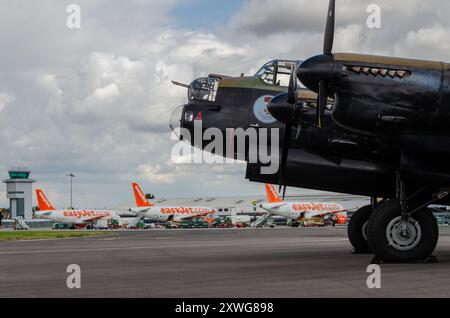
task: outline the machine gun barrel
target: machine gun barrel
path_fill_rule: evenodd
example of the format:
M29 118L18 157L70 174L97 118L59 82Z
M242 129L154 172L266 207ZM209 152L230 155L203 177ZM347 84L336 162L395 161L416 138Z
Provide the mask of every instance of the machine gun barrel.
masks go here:
M186 84L175 81L172 81L172 84L178 86L188 89L190 88L190 86Z

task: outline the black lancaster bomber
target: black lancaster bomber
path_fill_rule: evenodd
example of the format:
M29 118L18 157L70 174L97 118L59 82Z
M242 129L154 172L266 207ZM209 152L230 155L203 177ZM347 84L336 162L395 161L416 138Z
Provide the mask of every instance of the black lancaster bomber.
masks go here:
M338 53L332 54L335 19L335 0L330 0L323 54L308 59L299 66L291 80L296 81L295 76L308 88L318 93L318 106L313 120L304 117L296 100L288 97L295 94L295 85L290 85L290 92L275 97L267 107L272 115L288 126L300 123L305 127L296 141L297 145L320 152L322 156L337 157L336 166L344 170L343 162L355 159L359 162L374 164L382 168L384 172L376 182L377 190L372 192L374 206L364 207L355 214L349 226L349 238L358 252L372 252L385 262L414 261L424 260L430 257L436 246L439 232L435 219L428 207L434 203L448 204L450 178L448 161L450 154L450 106L449 93L450 65L446 63L389 57ZM281 171L290 169L291 154L282 158ZM335 101L332 109L327 109L325 101L328 97L333 97ZM318 136L325 136L311 148L303 140L318 140ZM280 184L290 185L289 179L280 176ZM344 183L353 183L353 176L350 172ZM385 198L379 205L377 197ZM289 153L289 146L282 152ZM285 139L290 139L288 130ZM372 182L368 177L366 183Z
M280 169L276 175L263 175L260 171L261 164L248 163L246 178L254 182L275 183L285 187L297 187L368 196L372 198L373 204L360 209L351 219L348 232L350 240L357 253L373 253L384 262L422 261L429 258L436 247L439 233L436 221L428 207L433 204L449 205L450 181L450 93L450 64L438 62L333 52L335 21L335 0L330 0L325 33L323 53L301 62L281 62L284 81L278 82L278 61L271 62L253 77L232 78L212 75L206 79L195 80L189 87L189 102L174 113L172 128L177 124L189 129L200 113L204 129L216 127L224 131L228 128L268 127L281 129ZM258 107L258 99L264 103Z
M219 128L226 138L227 130L241 128L245 130L251 128L259 129L264 128L275 128L284 129L284 124L278 121L268 112L267 105L274 96L287 91L292 72L300 63L299 61L279 60L266 62L255 75L234 77L222 75L212 74L207 77L195 79L190 85L172 82L176 85L188 88L188 103L177 108L171 115L170 126L173 131L180 127L188 130L193 134L195 120L201 120L204 130L211 128ZM297 89L298 98L309 108L315 109L317 100L317 94L305 88ZM239 153L235 148L234 159L248 155ZM202 148L206 145L195 145L193 137L191 141L193 146Z

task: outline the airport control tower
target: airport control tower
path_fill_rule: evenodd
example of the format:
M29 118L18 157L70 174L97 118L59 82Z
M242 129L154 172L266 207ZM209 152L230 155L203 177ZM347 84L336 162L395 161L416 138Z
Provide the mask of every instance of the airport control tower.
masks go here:
M9 170L9 179L3 181L7 186L7 197L10 203L10 208L11 218L14 219L21 216L26 220L32 220L32 210L33 184L37 181L29 178L31 171L26 168L14 168Z

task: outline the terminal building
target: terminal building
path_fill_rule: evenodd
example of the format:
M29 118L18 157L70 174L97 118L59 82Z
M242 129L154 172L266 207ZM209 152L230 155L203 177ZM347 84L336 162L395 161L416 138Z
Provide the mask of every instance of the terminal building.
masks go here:
M37 181L30 178L31 171L26 168L13 168L8 171L9 179L4 180L3 182L6 183L6 192L9 203L10 214L12 219L16 219L17 217L21 217L25 220L33 220L33 184Z

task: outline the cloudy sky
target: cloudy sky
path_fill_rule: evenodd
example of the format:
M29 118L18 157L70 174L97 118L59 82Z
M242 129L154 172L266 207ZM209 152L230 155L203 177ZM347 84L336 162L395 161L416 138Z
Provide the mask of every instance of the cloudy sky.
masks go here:
M276 58L301 59L321 52L327 0L75 0L0 0L0 115L2 152L0 168L5 178L8 167L23 166L31 168L41 187L58 207L69 206L69 181L66 175L71 172L76 174L74 194L76 207L114 207L131 201L130 181L140 181L146 192L156 193L158 197L197 197L219 195L257 194L262 192L261 186L244 181L245 165L174 165L169 158L174 144L170 137L168 122L171 111L186 101L186 90L170 85L171 79L188 83L195 78L212 73L235 75L254 73L265 61ZM355 52L450 61L450 22L446 14L450 11L450 2L442 0L338 0L335 51ZM377 30L366 28L367 6L372 3L380 4L383 28ZM72 2L81 6L81 30L67 29L67 8ZM0 194L0 206L7 206L4 185Z

